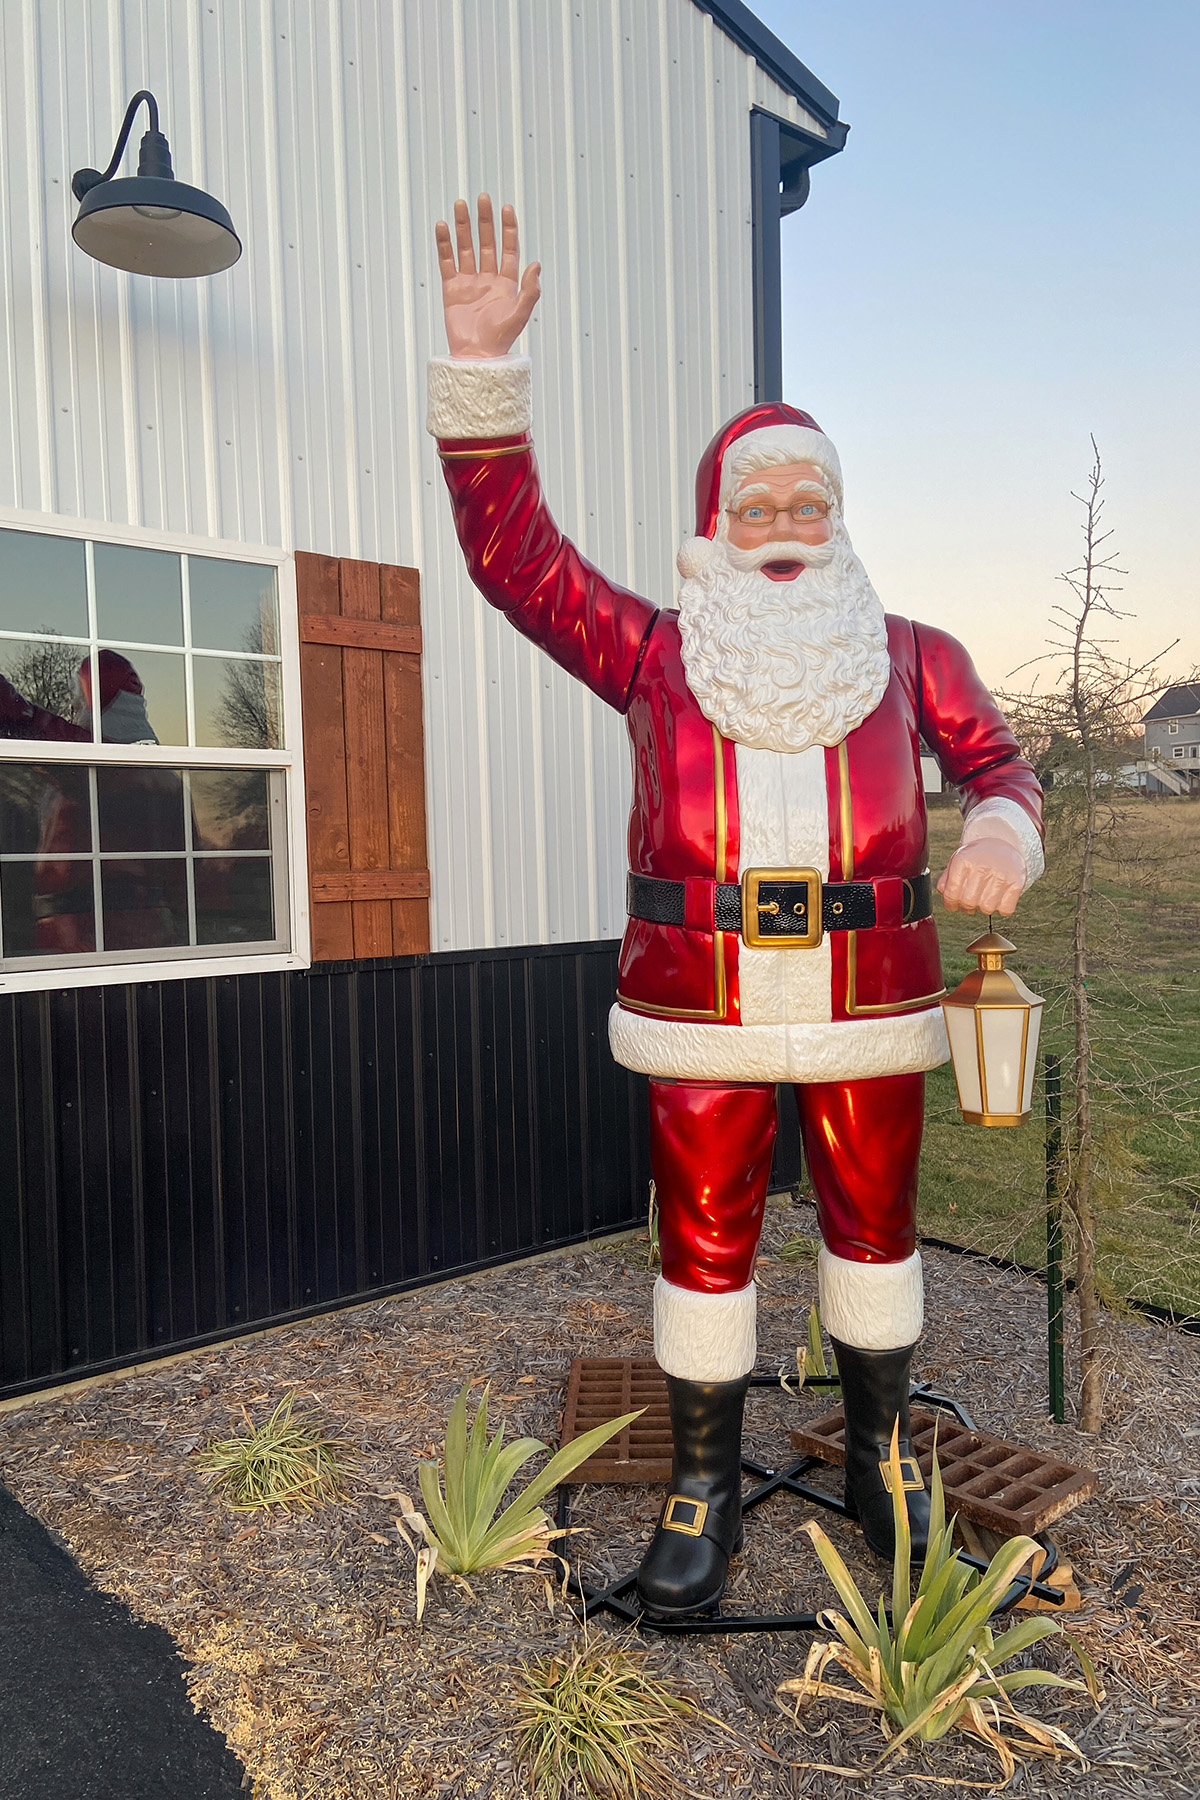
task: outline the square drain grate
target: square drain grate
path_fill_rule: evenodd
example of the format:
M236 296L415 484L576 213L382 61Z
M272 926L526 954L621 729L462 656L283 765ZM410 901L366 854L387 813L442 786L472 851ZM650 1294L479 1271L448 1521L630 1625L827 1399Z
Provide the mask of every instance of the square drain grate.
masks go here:
M560 1442L564 1445L597 1425L644 1406L644 1415L607 1442L565 1480L569 1483L666 1483L671 1477L673 1450L666 1381L654 1358L575 1358L570 1369Z
M980 1431L968 1430L953 1418L913 1408L911 1415L913 1448L927 1485L931 1471L935 1432L948 1513L959 1513L972 1523L1006 1537L1034 1535L1094 1494L1098 1483L1097 1474ZM790 1434L793 1448L839 1466L845 1466L844 1417L841 1408Z

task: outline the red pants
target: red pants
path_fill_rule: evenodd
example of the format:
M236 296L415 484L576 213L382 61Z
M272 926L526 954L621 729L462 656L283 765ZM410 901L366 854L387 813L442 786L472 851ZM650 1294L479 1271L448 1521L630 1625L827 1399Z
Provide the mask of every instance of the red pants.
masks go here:
M750 1283L762 1220L776 1130L776 1088L772 1085L725 1086L651 1080L651 1165L659 1206L659 1236L663 1276L671 1284L694 1291L720 1293L740 1290ZM914 1073L864 1080L795 1086L801 1136L824 1242L833 1255L853 1261L899 1262L914 1253L918 1161L923 1127L924 1074Z

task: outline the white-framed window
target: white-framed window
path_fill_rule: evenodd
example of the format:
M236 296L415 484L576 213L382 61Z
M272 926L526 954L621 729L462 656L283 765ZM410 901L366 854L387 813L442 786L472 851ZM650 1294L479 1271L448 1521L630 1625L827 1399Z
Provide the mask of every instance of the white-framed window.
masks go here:
M1179 730L1179 721L1176 719L1170 719L1168 722L1168 733L1173 736L1178 734Z
M1185 746L1176 746L1173 750L1173 759L1182 760L1185 755Z
M307 966L309 947L301 757L298 633L293 558L283 551L0 510L0 991Z

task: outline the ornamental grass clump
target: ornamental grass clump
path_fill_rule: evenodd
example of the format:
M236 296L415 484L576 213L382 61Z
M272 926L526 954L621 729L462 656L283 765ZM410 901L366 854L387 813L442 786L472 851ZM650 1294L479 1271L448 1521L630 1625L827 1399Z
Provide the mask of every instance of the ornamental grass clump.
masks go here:
M248 1432L210 1445L196 1460L214 1488L235 1511L249 1511L278 1505L287 1510L310 1510L315 1506L341 1499L351 1454L349 1447L325 1433L312 1414L294 1414L295 1392L280 1401L265 1424L256 1427L243 1407Z
M549 1557L549 1543L565 1534L540 1507L542 1499L601 1446L640 1415L642 1409L598 1425L561 1448L497 1518L497 1511L507 1488L523 1465L549 1447L535 1438L516 1439L505 1448L503 1424L489 1441L487 1435L489 1385L484 1388L468 1436L467 1403L469 1384L464 1384L453 1403L447 1427L441 1482L436 1462L423 1462L419 1468L419 1482L429 1519L404 1506L399 1527L413 1529L426 1540L417 1557L417 1617L423 1613L426 1584L438 1566L459 1579L487 1569L534 1569Z
M1011 1695L1036 1686L1086 1691L1097 1706L1104 1697L1085 1651L1071 1644L1086 1679L1082 1683L1039 1668L996 1673L1039 1640L1067 1635L1056 1619L1030 1618L996 1635L990 1619L1016 1576L1041 1552L1033 1538L1020 1537L1001 1546L982 1575L960 1559L952 1546L954 1520L946 1521L943 1488L935 1449L931 1485L931 1517L928 1548L915 1599L911 1591L911 1538L895 1429L890 1454L896 1546L889 1621L882 1594L873 1615L832 1542L813 1520L804 1525L849 1617L831 1609L820 1616L840 1642L812 1644L803 1676L782 1683L780 1689L811 1705L825 1695L877 1710L888 1747L875 1766L880 1767L913 1739L935 1742L957 1728L981 1739L998 1758L1006 1781L1015 1773L1017 1752L1084 1759L1068 1733L1018 1710ZM823 1675L832 1662L854 1678L862 1692L827 1683Z
M832 1353L827 1361L824 1347L818 1307L814 1303L810 1309L807 1328L807 1343L796 1347L797 1372L801 1389L808 1378L820 1379L823 1384L838 1376L836 1355ZM841 1398L841 1386L834 1380L830 1386L822 1385L822 1393L833 1401ZM786 1376L781 1371L780 1380L782 1386L789 1394L793 1393Z
M645 1672L644 1659L619 1646L585 1644L567 1657L552 1657L523 1666L516 1704L519 1723L518 1754L533 1800L560 1800L568 1794L634 1800L639 1794L658 1795L674 1791L659 1769L664 1744L679 1743L681 1721L697 1709Z

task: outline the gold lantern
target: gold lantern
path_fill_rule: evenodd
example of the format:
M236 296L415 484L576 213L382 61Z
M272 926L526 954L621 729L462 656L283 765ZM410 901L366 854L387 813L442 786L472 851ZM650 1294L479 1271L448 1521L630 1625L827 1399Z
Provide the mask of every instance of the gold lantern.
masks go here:
M1006 969L1003 962L1015 946L990 930L967 947L978 959L978 969L967 975L954 992L942 1001L961 1112L966 1122L989 1126L1020 1125L1030 1114L1043 1002L1019 977Z

